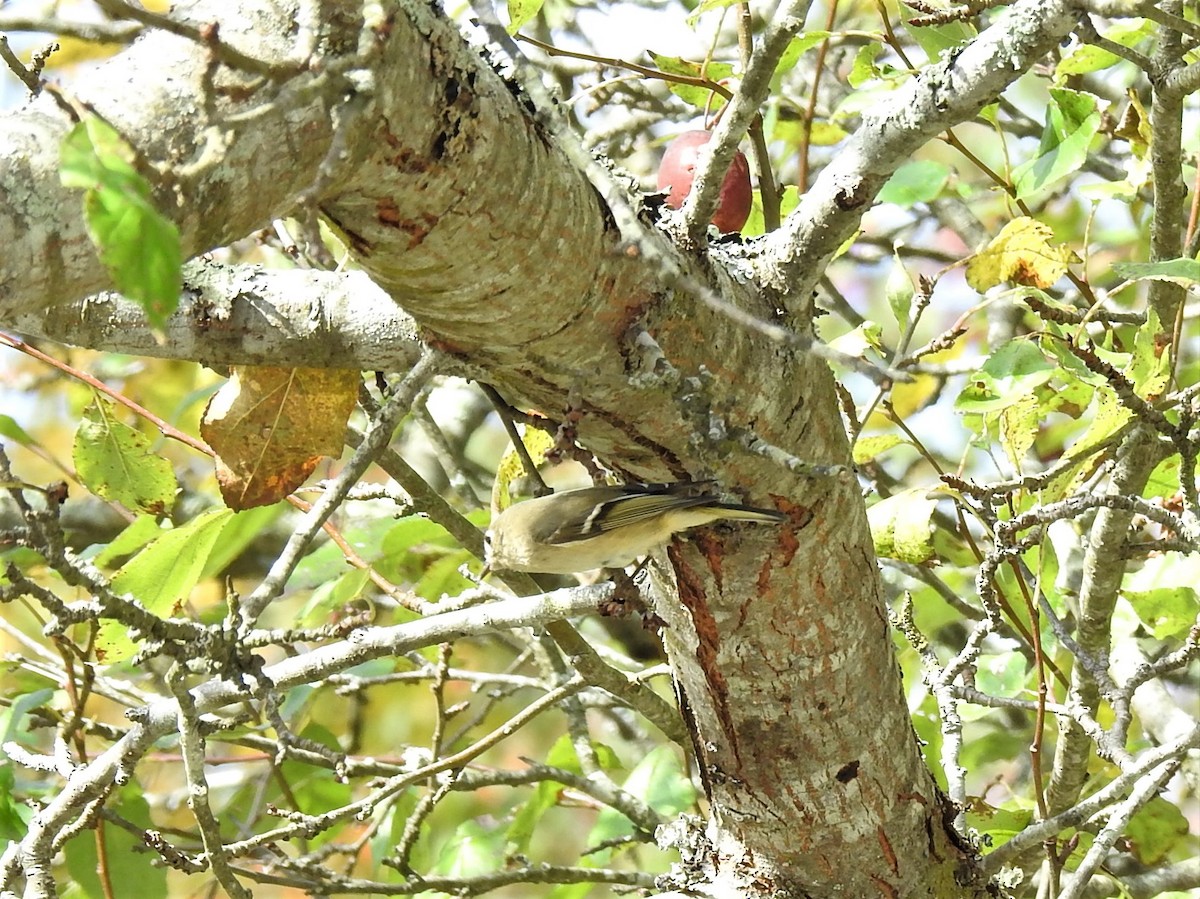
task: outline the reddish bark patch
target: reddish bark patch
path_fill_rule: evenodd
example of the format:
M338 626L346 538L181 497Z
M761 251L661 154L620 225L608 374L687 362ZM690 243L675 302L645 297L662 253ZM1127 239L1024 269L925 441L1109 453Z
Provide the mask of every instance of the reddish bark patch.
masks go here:
M705 558L719 590L723 588L723 545L721 541L714 537L712 533L706 531L696 534L695 543Z
M892 872L897 875L899 874L897 857L883 828L879 827L877 830L877 837L881 851Z
M407 218L403 216L394 200L389 197L385 197L378 200L376 204L376 217L378 222L387 227L395 229L407 235L409 239L407 249L413 249L421 244L437 224L437 217L428 213L423 214L416 218Z
M782 552L778 560L782 567L788 566L798 550L800 544L795 534L809 525L815 517L813 510L809 507L797 504L784 497L772 494L771 496L778 510L789 517L788 526L780 529L779 542Z
M713 706L727 741L740 768L741 762L736 730L728 706L728 684L721 671L718 662L720 635L714 618L708 606L704 592L692 569L685 565L676 547L670 546L668 552L677 574L680 600L689 611L697 634L698 641L696 656L707 683Z
M895 886L872 874L870 878L879 891L879 894L887 899L899 899L899 894Z
M401 217L399 209L394 200L389 197L385 197L376 202L376 217L379 222L390 227L398 227Z
M774 560L769 554L763 560L756 581L756 595L761 596L766 594L769 588L771 575L775 567ZM794 542L794 535L789 538Z
M412 175L427 173L432 167L428 159L410 148L400 148L398 152L387 159L389 164L399 172Z

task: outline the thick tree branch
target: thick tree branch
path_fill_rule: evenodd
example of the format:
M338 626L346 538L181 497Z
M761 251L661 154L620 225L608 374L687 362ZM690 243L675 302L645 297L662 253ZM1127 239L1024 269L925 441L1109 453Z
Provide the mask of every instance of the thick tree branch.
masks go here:
M104 117L138 151L140 168L151 178L161 210L179 224L185 257L238 240L288 210L313 180L339 127L332 112L355 96L370 54L359 52L359 3L340 0L319 4L326 40L321 46L338 49L280 83L213 66L207 54L190 39L152 29L120 55L105 63L67 93L67 99ZM107 287L110 282L83 227L80 193L60 185L58 148L72 123L53 97L44 94L18 114L0 117L0 233L0 324L11 327L14 314L36 311L54 303L79 299ZM173 14L196 29L220 20L220 42L241 56L262 59L267 67L297 67L296 56L305 51L288 37L291 29L269 30L260 26L280 13L275 4L263 2L213 8L197 3L179 5ZM355 121L340 126L353 131Z
M6 325L21 334L105 351L200 362L211 365L260 365L393 371L407 371L419 357L422 348L414 322L365 273L267 269L257 266L230 266L199 260L185 266L183 295L178 309L157 334L138 305L112 292L103 292L84 299L15 314Z
M1098 511L1090 533L1084 563L1084 578L1080 589L1077 640L1081 653L1107 666L1111 637L1111 620L1127 565L1122 549L1128 538L1132 512L1114 508L1103 508ZM1077 801L1087 776L1087 761L1093 742L1074 719L1059 717L1059 737L1055 749L1052 777L1046 791L1046 805L1050 815L1062 813ZM1108 492L1120 495L1138 495L1161 456L1161 451L1143 429L1135 429L1122 443L1119 461ZM1100 688L1093 673L1083 664L1076 664L1071 671L1070 698L1095 715L1100 703Z
M1150 115L1155 138L1150 147L1154 179L1154 214L1151 227L1151 258L1156 261L1178 258L1182 252L1187 190L1182 178L1181 151L1183 143L1183 95L1163 87L1168 75L1183 69L1182 34L1173 28L1160 27L1154 61L1156 72ZM1154 281L1149 287L1149 303L1158 316L1165 340L1178 339L1176 318L1180 314L1185 296L1183 285ZM1170 0L1160 4L1163 12L1173 17L1182 17L1183 5L1179 0Z
M940 62L930 65L864 117L861 128L843 145L778 231L768 235L759 271L762 284L797 309L807 309L814 286L837 249L854 231L864 211L895 170L920 147L943 130L970 119L1058 43L1074 26L1077 15L1070 0L1023 0L1005 9L994 24L962 48L945 52Z

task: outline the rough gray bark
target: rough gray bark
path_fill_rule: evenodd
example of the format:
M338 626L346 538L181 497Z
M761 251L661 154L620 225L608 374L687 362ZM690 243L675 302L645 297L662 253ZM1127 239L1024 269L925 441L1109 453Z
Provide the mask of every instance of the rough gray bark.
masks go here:
M310 367L392 371L410 368L420 356L421 346L414 322L362 272L334 273L303 269L281 270L248 265L232 266L201 260L185 266L182 298L178 309L157 334L137 304L109 290L77 302L56 304L13 315L6 325L28 337L62 340L96 350L200 362L210 365L278 365L282 359Z

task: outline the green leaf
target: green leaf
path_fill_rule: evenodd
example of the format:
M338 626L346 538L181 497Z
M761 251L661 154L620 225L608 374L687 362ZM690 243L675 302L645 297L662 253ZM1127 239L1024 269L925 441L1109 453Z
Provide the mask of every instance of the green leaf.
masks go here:
M315 588L298 616L298 625L302 627L316 627L328 621L329 615L336 610L344 608L351 602L359 597L370 584L370 572L361 568L353 568L332 579L326 581Z
M1173 495L1180 490L1182 486L1180 477L1182 468L1180 454L1175 454L1162 461L1151 474L1143 491L1143 496L1147 498L1157 497L1162 498Z
M0 745L11 740L23 741L36 739L29 727L30 722L26 720L28 712L51 702L55 694L55 690L44 688L21 693L13 697L8 708L0 708Z
M448 590L456 593L468 586L456 569L473 557L460 547L453 537L438 524L419 516L411 516L394 522L387 522L390 526L380 544L381 557L376 564L378 570L392 581L415 584L423 597L433 600Z
M812 123L809 137L811 146L833 146L846 138L849 133L840 126L825 120L817 120Z
M1054 359L1062 371L1063 377L1070 381L1080 382L1093 388L1105 388L1109 386L1108 380L1103 374L1093 371L1077 356L1071 350L1066 340L1058 339L1047 334L1039 343L1044 353Z
M453 548L439 556L428 561L415 585L415 593L433 603L445 595L456 595L472 587L471 581L463 576L459 570L463 564L471 563L474 559L473 555L465 549Z
M497 860L503 858L503 831L498 828L486 828L476 820L467 820L458 825L452 838L443 846L433 872L453 878L468 878L481 876L494 870Z
M547 811L556 805L563 788L557 781L543 781L538 784L532 797L518 809L506 835L510 850L509 854L526 852L536 826ZM576 774L582 774L582 769L573 742L569 735L564 734L557 739L547 755L546 765ZM619 759L611 748L601 743L594 743L593 748L602 769L610 771L620 767Z
M1062 57L1055 68L1055 78L1059 81L1070 75L1086 74L1118 64L1122 60L1117 55L1092 44L1080 44ZM1127 22L1120 22L1107 29L1103 34L1104 38L1126 48L1132 48L1152 34L1153 24L1150 20L1143 19Z
M527 853L535 830L547 811L556 805L563 788L560 783L550 780L543 780L537 784L532 796L518 808L506 833L506 857L514 855Z
M182 286L182 253L178 228L154 207L150 185L132 164L136 154L110 125L96 116L86 116L66 135L60 148L60 176L63 186L84 189L83 205L86 228L117 290L141 306L153 326L160 329L178 304Z
M1091 453L1130 421L1133 414L1110 386L1104 385L1096 389L1094 402L1089 409L1091 413L1091 422L1085 434L1069 447L1064 455L1072 458L1085 456Z
M552 886L545 899L586 899L594 890L597 884L584 882L569 884L561 884ZM600 853L593 853L579 861L582 867L598 867L607 862L607 857L612 855L612 850L606 850ZM639 866L644 870L651 871L648 867ZM1182 899L1191 899L1191 897L1182 897ZM1168 896L1164 899L1174 899ZM661 871L665 873L665 866Z
M905 17L908 32L925 53L930 63L935 63L948 51L962 46L976 35L976 29L962 21L952 21L937 25L917 27L907 23L912 18L911 14ZM934 2L922 4L922 14L927 13L931 9L949 9L951 5L943 0L934 0Z
M509 23L506 29L510 35L516 34L516 32L539 13L543 5L543 0L508 0L507 4L509 19Z
M851 356L866 358L869 349L882 354L882 329L880 325L869 320L864 322L851 331L828 342L830 348Z
M105 499L119 502L136 511L158 516L166 515L173 504L178 486L170 463L153 452L150 440L140 432L117 420L109 403L96 398L85 409L74 439L73 458L80 480L95 494Z
M687 21L689 25L694 25L702 14L717 9L725 8L736 4L740 0L703 0L688 17Z
M917 735L926 766L930 769L940 786L944 789L946 784L946 777L941 765L940 754L941 746L944 738L939 725L935 699L922 690L916 695L921 696L920 706L912 711L911 719L914 730ZM919 674L916 680L920 680Z
M744 239L765 234L765 227L760 190L754 189L752 196L752 208L745 224L740 232ZM779 212L781 221L787 217L799 204L799 191L797 185L784 185L780 195L780 208Z
M719 82L731 76L734 70L731 64L710 61L706 66L679 58L651 53L655 65L665 73L696 78L702 77L714 82ZM670 91L697 108L715 111L725 104L725 98L706 87L668 82L668 87Z
M820 44L832 35L829 31L817 31L804 32L793 38L781 56L775 71L776 75L784 74L794 68L803 54L808 50Z
M848 78L848 82L851 87L857 88L874 79L884 77L884 73L875 65L875 61L884 49L881 43L874 42L868 42L857 51Z
M164 618L174 614L198 582L223 530L234 514L230 509L221 508L205 511L184 525L168 531L147 546L116 573L111 581L114 592L131 594L152 614ZM96 643L96 656L109 664L129 658L137 649L125 626L113 620L105 620L101 624Z
M934 554L930 522L937 500L928 498L928 489L915 489L902 492L877 503L868 510L868 518L877 555L915 564L921 564L933 558Z
M670 745L661 745L654 748L636 764L623 784L623 789L635 796L666 817L674 817L692 808L697 798L694 787L681 765L679 756Z
M1160 640L1186 633L1195 621L1200 609L1200 600L1195 589L1188 587L1173 587L1141 592L1128 590L1123 593L1133 607L1139 619L1156 639Z
M22 446L34 446L38 443L23 429L17 421L7 414L0 414L0 437L5 437Z
M92 559L98 567L107 567L118 561L135 553L161 534L164 530L154 516L142 514L127 526L105 547Z
M135 157L133 150L110 125L95 116L86 116L64 137L60 152L60 179L64 187L90 189L111 184L130 187L146 196L150 195L149 185L140 177L132 163Z
M890 308L902 334L907 332L912 301L916 293L912 278L905 267L897 247L893 253L893 264L885 284L885 294Z
M1111 267L1115 275L1128 280L1156 280L1178 284L1186 288L1200 283L1200 260L1182 258L1150 263L1116 263Z
M208 559L201 577L206 578L219 576L236 559L273 523L291 507L282 502L271 505L258 507L235 513L222 532L220 541L216 545Z
M372 858L381 860L389 857L404 838L406 828L419 799L418 790L402 790L395 798L395 802L388 805L380 826L376 828L369 845ZM418 839L411 848L408 860L414 871L424 870L431 864L429 840ZM393 883L403 880L405 875L389 865L374 864L372 873L375 878L384 882ZM429 896L422 899L433 899Z
M159 899L170 894L165 866L156 863L158 854L144 851L145 847L138 835L110 823L104 830L107 872L112 884L119 885L118 894L124 899ZM67 870L73 883L88 897L102 897L108 895L100 883L95 832L85 828L66 843L64 850ZM147 803L136 785L130 784L122 789L120 801L108 807L123 820L131 823L136 830L149 830L154 828Z
M1046 359L1038 345L1026 339L1015 339L1003 345L993 353L980 369L969 377L967 384L956 400L955 408L962 412L981 413L998 411L1016 402L1050 380L1057 370L1055 365Z
M235 513L225 508L212 508L198 515L185 524L167 531L147 546L114 575L111 586L119 593L131 593L153 614L163 616L175 613L177 603L185 599L200 578L215 545Z
M902 165L892 176L880 192L878 198L880 202L894 204L904 208L909 208L918 203L927 203L937 198L949 179L951 172L950 168L941 162L922 160Z
M1026 454L1035 442L1040 427L1041 405L1036 396L1032 394L1026 394L1013 403L1005 407L1000 414L1000 439L1007 455L1015 470L1022 472Z
M22 839L27 831L26 818L33 816L33 809L21 804L14 795L15 776L12 764L0 764L0 842L14 841Z
M800 192L798 186L789 184L783 187L780 197L780 213L781 219L785 218L789 215L799 206L800 198Z
M1008 698L1019 697L1026 689L1027 664L1024 657L1018 652L1008 652L1000 655L985 655L980 657L976 671L976 685L980 691L989 695ZM964 720L986 720L994 717L994 709L967 703L960 712Z
M860 437L855 443L853 450L853 460L856 465L861 465L873 460L895 446L909 443L903 438L894 434L887 434L864 437Z
M1126 576L1121 593L1130 603L1139 619L1156 639L1167 639L1187 632L1194 623L1200 610L1200 600L1195 585L1200 582L1200 555L1166 552L1148 559L1135 571Z
M984 844L984 854L994 849L1025 829L1033 819L1034 810L1030 804L1018 799L1009 800L999 807L993 807L978 799L974 799L968 808L966 816L968 827L977 831L985 837Z
M577 774L582 774L582 767L569 734L563 734L556 741L547 754L546 765L558 768Z
M641 800L665 817L673 818L694 807L696 796L695 790L679 762L677 754L671 747L663 745L654 748L637 763L623 785L625 791ZM634 833L635 827L623 814L610 807L602 809L587 839L588 845L595 845Z
M300 561L288 582L289 589L295 590L316 588L337 579L347 571L345 557L340 548L331 542L325 542L308 554ZM380 546L385 536L406 519L402 519L398 522L388 518L368 515L348 517L342 528L343 536L350 545L354 546L361 556L369 560L378 555ZM394 581L399 579L397 568L399 562L385 557L378 559L377 565L384 576Z
M326 770L295 758L286 758L279 767L280 779L288 785L288 800L296 802L299 811L314 814L346 805L352 799L352 788L349 784L328 775ZM322 725L309 722L298 735L302 739L321 745L335 752L340 749L337 736ZM335 834L327 829L313 840L318 846L335 838ZM289 720L293 715L284 715L285 720Z
M1182 849L1186 856L1194 857L1195 843L1190 834L1188 820L1176 805L1160 796L1155 796L1137 811L1126 827L1124 835L1130 842L1132 854L1142 865L1155 866L1168 858L1178 848Z
M1146 399L1156 399L1166 387L1169 382L1171 374L1171 357L1168 348L1159 345L1158 340L1160 324L1157 314L1152 306L1147 308L1147 322L1136 330L1132 357L1124 372L1137 394Z
M1086 158L1088 149L1100 126L1101 116L1095 96L1063 88L1051 88L1046 120L1037 156L1013 170L1013 177L1019 198L1026 198L1053 185L1080 168Z

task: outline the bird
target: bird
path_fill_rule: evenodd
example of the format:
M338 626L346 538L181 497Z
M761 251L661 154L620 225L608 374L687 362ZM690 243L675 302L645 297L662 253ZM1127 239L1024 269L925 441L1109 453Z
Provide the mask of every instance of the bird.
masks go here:
M775 510L722 501L711 489L711 481L586 487L547 495L512 505L495 518L485 534L485 562L488 569L557 574L571 574L601 568L622 568L648 553L677 533L723 519L778 524L788 517Z

